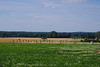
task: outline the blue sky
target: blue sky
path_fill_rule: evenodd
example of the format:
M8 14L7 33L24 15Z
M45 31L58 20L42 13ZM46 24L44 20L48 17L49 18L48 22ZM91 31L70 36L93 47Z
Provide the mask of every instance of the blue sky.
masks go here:
M100 0L0 0L0 31L26 31L43 32L48 32L52 31L63 32L93 32L100 31Z

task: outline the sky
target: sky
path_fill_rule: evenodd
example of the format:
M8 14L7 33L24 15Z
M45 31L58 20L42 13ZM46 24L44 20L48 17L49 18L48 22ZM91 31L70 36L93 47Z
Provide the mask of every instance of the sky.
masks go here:
M100 0L0 0L0 31L23 31L40 32L48 32L52 31L63 32L95 32L100 31Z

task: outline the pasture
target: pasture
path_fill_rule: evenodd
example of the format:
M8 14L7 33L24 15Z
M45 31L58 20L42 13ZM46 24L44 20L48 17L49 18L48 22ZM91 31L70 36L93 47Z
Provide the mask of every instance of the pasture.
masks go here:
M0 43L0 67L99 67L100 65L100 55L99 53L100 49L100 45L96 44L48 44L32 43Z

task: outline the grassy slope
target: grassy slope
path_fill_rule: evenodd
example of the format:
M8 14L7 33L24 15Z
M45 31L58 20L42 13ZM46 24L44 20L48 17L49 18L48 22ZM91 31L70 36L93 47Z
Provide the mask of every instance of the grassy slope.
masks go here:
M84 45L72 44L27 44L21 43L23 44L17 43L0 43L0 67L33 67L37 66L36 67L42 66L49 67L47 66L52 67L54 66L59 67L67 67L65 66L70 67L99 67L100 65L100 54L96 54L95 51L98 51L95 49L99 49L99 45L90 45L82 44Z

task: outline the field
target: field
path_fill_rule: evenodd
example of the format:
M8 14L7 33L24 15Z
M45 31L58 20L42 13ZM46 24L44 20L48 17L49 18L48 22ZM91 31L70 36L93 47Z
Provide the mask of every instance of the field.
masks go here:
M100 45L94 44L39 44L33 43L35 44L31 43L0 43L0 67L100 67L100 55L99 53L100 49Z
M14 38L0 38L0 40L15 40L19 39L24 40L43 40L40 38L21 38L17 37L19 38L16 37ZM66 38L48 38L45 40L63 40L72 41L77 40L75 41L80 41L82 39L78 39Z
M0 43L61 43L59 44L64 43L69 43L67 44L72 43L75 41L80 42L81 39L77 39L67 38L49 38L45 39L45 41L41 38L0 38Z
M100 44L100 43L94 42L96 43L86 42L79 42L84 39L79 39L65 38L48 38L44 41L43 39L39 38L0 38L0 43L50 43L55 44L53 43L60 44Z

